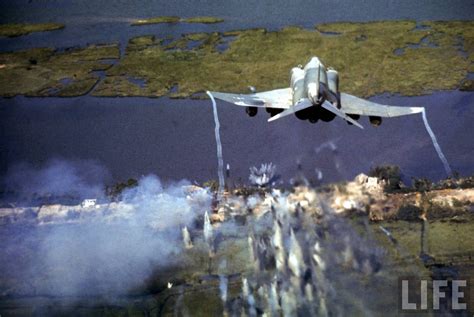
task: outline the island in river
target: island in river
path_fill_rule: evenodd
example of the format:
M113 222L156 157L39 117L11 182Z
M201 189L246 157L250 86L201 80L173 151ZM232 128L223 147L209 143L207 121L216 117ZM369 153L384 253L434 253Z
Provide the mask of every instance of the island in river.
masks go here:
M260 91L279 88L288 86L289 68L299 64L303 64L312 56L319 56L327 65L339 70L341 78L341 90L362 97L367 97L385 93L408 95L419 95L438 90L471 89L474 69L474 21L428 21L417 24L413 21L384 21L361 23L331 23L318 25L313 30L296 27L287 27L277 31L254 29L208 33L189 33L177 38L156 38L153 34L131 38L121 56L119 44L111 43L59 50L54 48L37 48L20 51L0 53L0 95L6 97L18 95L37 96L79 96L87 94L108 97L122 96L171 97L179 98L198 97L206 90L234 92L247 92L249 85L254 86Z

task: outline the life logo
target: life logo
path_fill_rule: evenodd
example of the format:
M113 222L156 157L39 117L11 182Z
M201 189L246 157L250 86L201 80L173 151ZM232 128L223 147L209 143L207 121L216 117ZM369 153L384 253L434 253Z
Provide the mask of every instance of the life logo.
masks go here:
M409 277L399 278L398 289L398 295L399 311L405 314L412 312L418 315L423 312L455 313L466 313L470 312L472 316L474 307L472 300L474 299L471 295L471 290L472 280L459 278L453 279L443 279L427 280Z

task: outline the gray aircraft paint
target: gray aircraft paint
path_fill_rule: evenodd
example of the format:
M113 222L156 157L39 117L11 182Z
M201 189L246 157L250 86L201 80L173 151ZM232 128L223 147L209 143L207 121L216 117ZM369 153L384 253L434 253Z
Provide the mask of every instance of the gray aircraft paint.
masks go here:
M360 128L364 128L347 114L383 117L393 117L407 115L421 112L423 107L402 107L382 105L347 94L338 92L338 74L336 70L330 68L329 73L330 80L328 83L328 72L323 64L318 57L312 57L302 70L298 67L292 68L290 72L290 87L257 93L247 94L237 94L217 92L211 92L216 98L233 103L239 106L250 107L258 107L280 109L284 109L284 111L273 116L267 121L271 122L284 117L313 106L317 107L321 107Z
M430 137L438 156L442 162L447 175L451 176L452 172L448 162L428 122L425 109L421 107L403 107L378 104L349 94L341 93L339 104L338 73L334 69L327 70L318 57L312 57L302 70L298 67L291 68L290 88L269 91L247 95L239 95L215 92L217 98L242 106L264 107L285 109L284 111L272 116L267 122L271 122L311 107L321 107L358 127L362 129L364 127L347 114L381 117L395 117L421 113L426 130ZM211 98L215 108L215 102L212 95L208 92ZM257 106L256 99L259 102Z

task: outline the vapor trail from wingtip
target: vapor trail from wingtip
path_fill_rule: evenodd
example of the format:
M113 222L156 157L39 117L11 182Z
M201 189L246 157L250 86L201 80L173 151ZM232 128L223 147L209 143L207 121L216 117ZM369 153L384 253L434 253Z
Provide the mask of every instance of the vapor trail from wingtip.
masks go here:
M215 136L217 148L218 170L218 178L219 182L218 195L218 199L220 199L222 194L224 190L224 167L222 151L222 146L220 136L220 125L217 110L216 103L214 98L210 91L206 91L207 94L211 99L213 107L213 111L215 126Z
M429 124L426 115L426 111L424 107L422 111L422 116L425 127L427 131L431 138L432 142L439 157L443 164L443 165L448 177L452 175L452 171L450 166L436 138L436 137Z

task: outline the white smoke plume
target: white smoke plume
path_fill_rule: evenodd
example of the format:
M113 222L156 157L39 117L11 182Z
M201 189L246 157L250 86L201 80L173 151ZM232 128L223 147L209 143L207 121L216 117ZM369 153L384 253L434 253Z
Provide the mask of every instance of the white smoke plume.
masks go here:
M183 242L186 249L191 249L193 246L189 231L187 228L187 226L183 226L185 227L182 230Z
M210 221L209 215L210 214L206 211L204 215L204 219L203 230L204 240L206 243L208 248L209 256L210 258L214 256L215 254L215 247L216 247L214 238L214 233L212 225Z
M8 228L11 232L9 236L28 241L13 251L26 258L11 263L6 258L3 263L7 263L3 274L10 274L27 283L34 280L37 284L18 291L26 295L65 296L89 296L104 295L111 296L134 293L137 286L146 287L148 280L155 271L175 264L175 254L184 251L182 227L195 229L195 218L202 215L203 210L210 210L211 196L209 192L202 189L191 193L187 191L187 182L165 185L153 174L140 179L137 186L123 192L123 199L119 202L103 202L94 211L98 216L71 223L62 219L36 226L29 230L22 230L20 226ZM16 191L37 192L59 195L74 193L81 197L93 198L100 194L104 184L86 181L82 176L88 172L80 169L77 164L58 161L47 163L45 169L35 170L29 167L17 170L18 174L10 174L6 181L13 180L8 186ZM163 276L157 283L165 288L169 277ZM1 241L0 248L10 248L9 242ZM47 206L42 206L40 212L54 209ZM105 171L97 169L98 175L107 175ZM42 189L43 178L48 181ZM87 163L81 166L91 167ZM29 249L23 250L25 244Z
M335 214L323 203L317 206L316 214L310 214L301 207L293 208L287 198L288 192L279 195L272 207L272 213L268 214L266 219L262 218L259 225L254 222L250 231L252 235L249 246L254 255L253 261L265 264L256 266L252 274L242 277L242 299L253 298L254 302L247 301L247 306L250 316L250 308L254 307L265 314L290 316L299 315L310 315L327 316L331 314L344 315L352 309L369 314L371 310L365 308L372 295L367 294L356 298L338 293L338 287L343 284L354 291L360 287L359 279L363 277L367 279L375 278L375 273L381 270L384 255L383 250L375 245L368 236L360 236L347 220ZM261 247L253 241L270 241ZM258 226L263 226L268 229L264 230ZM266 249L265 253L259 252ZM317 215L318 220L313 219Z
M291 230L290 241L290 249L288 257L288 265L293 274L297 277L300 277L304 271L304 264L302 252L301 248L297 239L293 231L294 230Z
M267 163L269 164L263 163L265 164L261 164L260 168L258 168L254 166L250 168L250 171L249 180L252 185L254 185L262 187L269 185L273 182L276 174L276 166L272 163Z
M21 163L11 166L7 172L1 183L3 190L11 195L7 198L25 201L40 197L66 197L78 199L103 197L104 184L110 177L108 171L95 161L68 161L60 159L53 159L38 167L28 163Z

